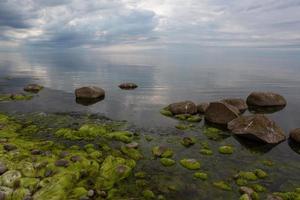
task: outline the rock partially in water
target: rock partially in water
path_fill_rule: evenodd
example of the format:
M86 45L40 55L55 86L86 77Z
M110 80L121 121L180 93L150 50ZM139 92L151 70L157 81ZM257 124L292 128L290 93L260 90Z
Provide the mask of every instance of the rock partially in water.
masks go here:
M261 107L268 106L285 106L287 103L284 97L278 94L271 92L252 92L247 98L247 104L250 106L263 106Z
M120 88L124 90L132 90L137 88L139 86L137 84L133 83L123 83L119 85L119 89Z
M76 103L84 106L89 106L97 103L103 100L104 100L104 95L103 97L97 98L76 98Z
M43 86L36 84L30 84L24 87L24 91L33 93L37 93L44 88L43 87Z
M197 107L194 102L188 101L184 101L182 102L172 103L167 107L170 112L174 115L185 114L189 114L193 115L197 113Z
M234 107L226 103L222 102L211 102L205 113L205 120L207 120L207 121L215 124L226 125L231 121L239 116L239 111Z
M290 133L290 138L295 142L300 144L300 128L299 128L292 130Z
M229 99L223 99L222 102L224 102L232 106L233 106L238 109L240 113L244 113L248 108L248 107L245 100L238 98L231 98Z
M254 140L256 140L270 144L275 144L285 140L286 138L284 133L282 129L278 126L277 126L275 122L269 119L264 115L258 114L254 115L248 116L242 116L238 118L231 121L228 125L228 129L233 133L238 136L240 136Z
M93 86L89 86L85 87L78 88L75 90L75 94L76 98L81 99L94 99L103 98L105 95L105 91L101 88Z
M209 105L209 103L201 103L197 105L197 112L200 114L204 114L207 109Z

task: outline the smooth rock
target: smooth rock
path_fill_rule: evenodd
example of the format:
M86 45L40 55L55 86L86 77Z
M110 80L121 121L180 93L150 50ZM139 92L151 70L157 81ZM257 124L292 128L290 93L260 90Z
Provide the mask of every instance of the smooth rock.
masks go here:
M44 88L43 87L43 86L36 84L31 84L27 85L25 88L24 86L24 91L28 92L37 93Z
M232 98L230 99L223 99L222 102L224 102L232 106L233 106L238 109L240 113L244 113L248 108L248 107L245 100L238 98Z
M138 86L134 83L123 83L119 85L119 89L120 88L124 90L132 90L137 88Z
M250 106L285 106L287 103L283 96L280 95L272 92L253 92L248 96L246 101L249 107Z
M299 128L292 130L290 133L290 138L295 142L300 143L300 128Z
M230 105L223 102L211 102L205 113L205 120L207 120L209 122L222 125L225 125L231 121L239 116L239 111L234 107Z
M193 102L189 101L185 101L181 102L173 103L168 106L168 110L172 112L173 115L186 114L190 114L192 115L197 113L197 107Z
M197 112L200 114L206 113L205 112L207 109L209 105L209 103L201 103L197 105Z
M270 144L275 144L280 142L286 139L285 135L282 129L278 126L277 126L275 122L269 119L264 115L260 114L255 114L257 115L245 116L241 116L238 118L231 121L228 125L228 129L233 133L238 136L242 136L247 138L264 142Z
M103 98L105 96L105 92L102 88L91 86L87 86L89 87L84 87L78 88L75 90L75 94L76 98L81 99L92 99Z

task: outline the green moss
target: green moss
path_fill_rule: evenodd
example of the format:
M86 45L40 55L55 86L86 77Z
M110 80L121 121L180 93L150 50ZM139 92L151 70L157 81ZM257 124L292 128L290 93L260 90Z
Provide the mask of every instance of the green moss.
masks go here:
M152 148L152 154L157 157L165 158L169 158L173 156L173 152L170 148L163 146L156 146Z
M262 162L265 166L272 167L274 165L273 161L269 160L263 160Z
M36 134L39 130L38 126L34 125L30 125L26 127L19 131L21 133L19 134L26 135L31 135Z
M188 123L189 122L201 122L202 118L202 117L198 115L194 115L187 118Z
M192 137L185 137L181 140L181 144L186 147L188 147L194 145L196 142L196 138Z
M30 100L34 97L32 95L22 94L15 94L13 95L12 96L12 100L20 101L29 100Z
M125 143L129 143L132 142L134 134L128 131L115 131L117 132L112 132L108 134L108 138L110 138L116 140L121 141Z
M23 188L19 188L15 190L12 194L11 199L14 200L25 200L23 199L27 196L30 196L30 191L27 189Z
M136 149L125 146L122 146L121 149L121 151L129 157L135 160L139 160L143 158L143 155Z
M208 139L217 141L223 139L223 137L221 133L222 133L222 131L216 128L210 127L205 127L203 131L203 133Z
M241 200L251 200L251 196L250 198L248 194L244 194L238 199Z
M166 108L162 109L161 108L160 112L162 115L170 117L173 116L172 112L170 111Z
M300 198L300 194L295 192L277 192L273 193L275 196L279 196L280 197L284 200L299 200Z
M231 191L232 190L231 186L227 183L223 181L217 181L219 182L214 182L213 185L214 186L217 188L222 189L220 190Z
M194 127L194 125L190 124L178 124L174 127L181 130L188 130Z
M150 142L151 141L154 139L152 136L146 135L145 137L146 141Z
M0 96L0 102L5 101L11 101L12 100L11 96L13 95L9 94L3 94L1 95Z
M146 199L155 199L155 194L150 190L144 190L143 193L143 197Z
M242 178L238 178L237 180L236 178L236 184L239 186L244 186L248 184L248 181L246 179Z
M264 171L261 169L257 169L256 168L255 173L257 177L262 179L268 177L268 174Z
M161 158L160 161L162 165L167 166L171 166L175 165L176 161L173 160L169 158Z
M191 170L195 170L200 169L201 163L194 159L182 159L181 161L180 159L180 164L184 167Z
M175 115L175 118L181 120L186 120L190 117L192 116L189 114L178 114L180 115Z
M78 188L74 188L71 192L69 196L70 199L75 199L73 200L77 199L75 200L82 198L82 197L86 197L88 192L84 187L76 187Z
M195 172L194 175L195 178L203 180L207 180L208 179L208 175L206 173L202 172Z
M259 194L257 192L253 192L251 195L252 200L260 200Z
M255 184L251 185L251 188L257 192L266 192L266 188L263 186L259 184Z
M21 178L20 181L20 185L21 187L29 189L31 192L35 191L40 180L36 178Z
M219 147L219 153L224 154L232 154L234 150L233 151L233 147L226 145L227 146L223 146Z
M238 177L241 178L251 181L254 181L258 179L258 178L254 172L246 171L242 171L238 173Z
M146 173L142 171L136 173L133 175L137 178L145 178L146 177Z
M203 149L205 148L201 149L200 150L200 154L205 155L213 155L213 151L209 149Z
M67 128L62 128L60 129L55 132L55 136L60 137L62 137L69 140L80 140L81 138L75 135L77 134L75 134L76 132L71 129Z

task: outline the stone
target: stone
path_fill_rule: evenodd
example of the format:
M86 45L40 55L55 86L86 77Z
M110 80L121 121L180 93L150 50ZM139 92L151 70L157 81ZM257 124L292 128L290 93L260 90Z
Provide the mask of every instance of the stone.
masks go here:
M244 113L248 108L246 101L242 99L238 98L232 98L230 99L223 99L222 102L226 103L232 106L233 106L238 109L240 113Z
M252 92L247 98L246 103L247 101L248 106L269 106L285 106L287 103L283 96L280 95L272 92Z
M240 193L243 194L248 194L250 197L254 192L255 191L251 188L246 186L241 186L239 189Z
M85 87L78 88L75 90L75 94L76 98L81 99L94 99L103 98L105 95L105 91L101 88L92 86L89 86Z
M224 146L219 147L219 153L224 154L232 154L234 150L233 147L226 145Z
M290 139L294 141L295 142L300 143L300 128L299 128L292 130L290 133Z
M211 102L205 113L205 120L207 120L207 121L215 124L226 125L231 121L239 116L239 111L234 107L230 105L223 102Z
M36 84L30 84L24 87L24 91L33 93L37 93L44 88L43 87L43 86Z
M174 159L166 158L161 158L160 160L161 164L167 167L172 166L176 164L176 161L172 160Z
M94 190L89 190L87 194L88 197L93 197L95 193Z
M228 124L228 128L233 134L254 140L255 140L270 144L276 144L286 139L285 135L282 129L278 126L277 126L275 122L269 119L264 115L260 114L255 114L257 115L245 116L241 116L238 118L233 120Z
M182 159L181 161L180 159L180 164L184 167L191 170L195 170L200 169L201 164L195 159Z
M14 145L10 144L6 144L4 145L3 146L4 150L8 151L12 151L17 149L18 148Z
M197 113L197 107L193 102L189 101L185 101L181 102L173 103L168 106L168 110L174 115L185 114L189 114L193 115Z
M169 148L165 146L156 146L152 148L152 154L157 157L166 158L172 157L173 155L173 151Z
M195 144L196 143L196 139L193 137L185 137L181 140L181 144L186 147L189 147Z
M4 163L0 162L0 175L1 175L7 171L8 169L6 165Z
M132 142L125 145L125 146L129 148L136 148L134 149L138 148L139 144L136 142Z
M132 90L137 88L139 86L134 83L123 83L119 85L119 89L120 88L124 90Z
M68 167L69 165L69 161L68 160L60 159L61 160L57 160L55 163L56 166L61 167Z
M39 155L43 154L43 151L37 149L33 149L32 151L31 149L31 154L34 155Z
M209 103L201 103L197 105L197 112L200 114L204 114L208 107L209 107Z
M270 194L267 195L267 200L282 200L284 199L276 195Z

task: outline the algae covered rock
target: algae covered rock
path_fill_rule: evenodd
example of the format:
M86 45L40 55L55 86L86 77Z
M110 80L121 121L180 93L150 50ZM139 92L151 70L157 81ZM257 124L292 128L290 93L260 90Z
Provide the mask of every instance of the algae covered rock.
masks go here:
M169 117L173 116L173 113L169 110L167 109L169 108L164 108L160 110L160 112L161 114L166 116Z
M233 190L232 189L230 185L226 182L222 181L216 181L218 182L214 182L213 185L214 186L222 190L229 191Z
M12 195L11 199L16 200L23 200L27 198L25 197L30 197L30 193L31 194L29 190L24 188L19 188L15 190L14 191L12 194Z
M172 160L174 159L166 158L161 158L160 161L161 164L168 167L168 166L172 166L176 164L176 161Z
M112 139L124 142L124 143L128 143L132 142L134 135L132 132L126 131L115 131L117 132L112 132L108 134L108 137Z
M152 154L157 157L166 158L172 157L173 155L173 151L169 148L165 146L156 146L152 148Z
M143 158L143 155L136 149L125 146L122 146L121 149L121 151L129 157L135 160L139 160Z
M180 164L184 167L191 170L195 170L200 169L201 163L194 159L182 159L181 161L180 159Z
M186 147L188 147L194 145L196 143L196 139L193 137L185 137L181 140L181 144Z
M155 199L155 194L150 190L144 190L143 193L143 197L148 200L149 199Z
M258 114L254 115L248 116L242 116L236 119L235 119L228 124L228 129L232 131L235 135L266 143L271 144L276 144L282 141L286 138L284 133L282 129L273 121L269 119L264 115Z
M19 181L22 176L21 172L20 172L16 170L10 170L4 173L4 174L0 176L0 185L6 186L9 187L13 187L16 181Z
M219 147L219 153L224 154L232 154L234 150L232 146L226 145L224 146Z
M28 92L37 93L44 88L43 87L43 86L36 84L28 84L28 85L24 87L24 91Z
M128 177L131 173L136 164L134 160L121 158L122 157L107 156L103 163L102 164L99 174L100 176L97 180L96 184L98 188L107 189L111 189L115 183L116 183Z
M203 180L207 180L208 179L208 175L206 173L202 172L195 172L194 174L194 178L200 179Z

